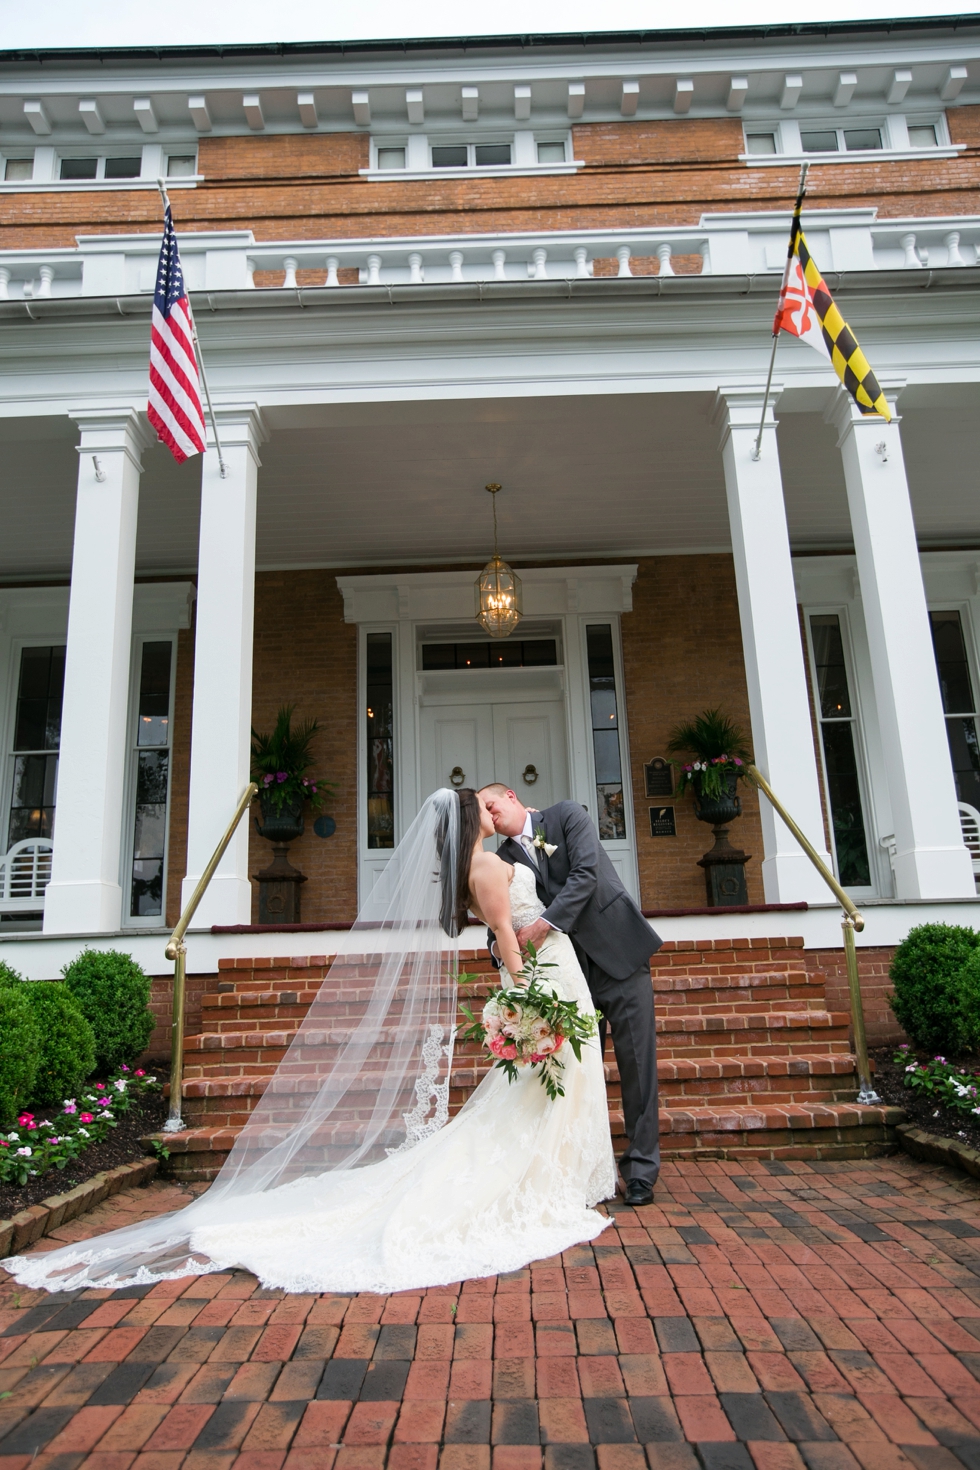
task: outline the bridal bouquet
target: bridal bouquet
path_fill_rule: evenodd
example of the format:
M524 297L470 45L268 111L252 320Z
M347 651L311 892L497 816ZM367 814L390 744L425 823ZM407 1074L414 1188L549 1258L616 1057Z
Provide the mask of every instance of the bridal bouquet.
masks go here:
M461 1034L461 1040L481 1043L496 1059L495 1066L506 1071L510 1082L517 1080L520 1067L537 1067L539 1080L552 1100L565 1095L560 1078L565 1066L559 1055L566 1042L580 1061L582 1043L597 1034L597 1015L581 1013L576 1002L564 1000L550 992L540 972L551 966L539 964L534 947L529 945L530 960L521 973L527 983L497 990L486 1002L480 1019L476 1019L465 1002L460 1008L472 1024ZM477 979L469 976L460 979Z

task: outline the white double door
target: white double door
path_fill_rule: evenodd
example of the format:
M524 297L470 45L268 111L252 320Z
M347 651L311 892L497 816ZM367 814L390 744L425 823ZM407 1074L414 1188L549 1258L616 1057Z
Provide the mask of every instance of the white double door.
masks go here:
M501 702L489 691L461 702L424 702L420 712L421 779L423 799L440 787L465 786L478 789L491 782L502 782L515 791L525 805L541 809L570 797L564 703L560 693L553 698Z

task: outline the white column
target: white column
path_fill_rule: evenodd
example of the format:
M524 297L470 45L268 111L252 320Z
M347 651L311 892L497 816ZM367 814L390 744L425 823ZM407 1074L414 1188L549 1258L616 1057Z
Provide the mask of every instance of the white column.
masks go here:
M181 899L186 903L231 818L250 777L250 739L251 723L256 515L258 448L264 437L259 411L251 404L216 411L228 477L221 479L216 451L210 447L203 458L188 823L187 872ZM212 880L191 927L207 928L214 924L248 924L251 917L251 887L248 871L248 816L241 823Z
M135 556L141 453L152 439L140 415L128 407L71 414L80 427L79 462L52 874L45 896L44 933L98 934L119 930L122 917L121 856Z
M716 401L716 420L720 427L752 730L752 743L756 764L821 856L828 862L810 712L772 405L767 411L760 459L752 459L762 409L763 391L721 388ZM760 811L765 852L762 867L766 902L826 902L830 892L783 823L760 794Z
M896 840L894 867L897 899L925 899L976 896L970 856L963 845L943 711L897 416L889 426L879 416L862 416L845 390L841 388L828 416L838 428L872 669L873 684Z

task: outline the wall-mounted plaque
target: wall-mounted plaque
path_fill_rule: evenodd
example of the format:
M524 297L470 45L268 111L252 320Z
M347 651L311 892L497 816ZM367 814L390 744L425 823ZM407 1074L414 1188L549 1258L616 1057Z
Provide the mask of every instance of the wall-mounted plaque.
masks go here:
M644 765L646 789L645 794L649 797L673 796L673 769L671 765L666 759L658 757Z
M675 819L675 810L673 806L663 806L649 808L651 837L671 837L676 836Z

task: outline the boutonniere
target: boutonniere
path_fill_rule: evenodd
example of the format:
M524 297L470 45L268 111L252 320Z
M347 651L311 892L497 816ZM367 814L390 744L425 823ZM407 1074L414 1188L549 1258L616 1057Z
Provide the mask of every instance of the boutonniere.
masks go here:
M537 827L535 831L532 845L536 848L544 851L547 857L552 856L557 849L556 845L547 842L545 832L542 827Z

